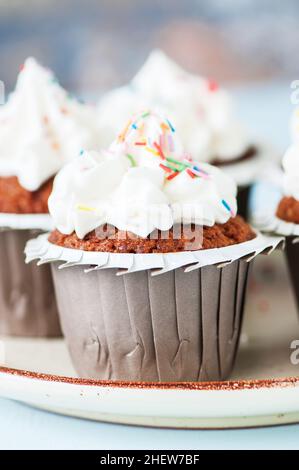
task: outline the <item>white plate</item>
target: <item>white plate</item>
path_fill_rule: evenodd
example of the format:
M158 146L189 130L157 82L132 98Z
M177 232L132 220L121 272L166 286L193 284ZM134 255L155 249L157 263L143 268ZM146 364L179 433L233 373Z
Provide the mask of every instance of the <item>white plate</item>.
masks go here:
M250 287L241 347L231 382L160 384L116 383L76 379L64 342L60 340L40 340L1 338L0 351L4 367L0 368L0 395L28 403L37 407L68 415L112 422L152 426L190 428L223 428L256 426L299 422L299 365L293 365L290 360L291 342L299 337L299 326L282 253L278 252L270 257L261 257L257 260L253 280Z

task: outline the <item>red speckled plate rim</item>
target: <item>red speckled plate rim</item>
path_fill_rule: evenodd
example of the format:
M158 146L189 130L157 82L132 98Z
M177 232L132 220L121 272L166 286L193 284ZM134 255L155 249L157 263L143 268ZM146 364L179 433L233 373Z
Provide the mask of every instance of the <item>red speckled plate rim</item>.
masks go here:
M147 389L170 390L170 389L179 390L217 391L226 391L247 390L267 388L282 388L299 385L299 377L291 377L268 379L239 380L206 382L154 382L106 381L94 379L87 379L54 375L4 367L0 367L0 373L11 375L22 378L31 379L35 379L47 382L63 383L67 384L83 386L92 386L116 388Z

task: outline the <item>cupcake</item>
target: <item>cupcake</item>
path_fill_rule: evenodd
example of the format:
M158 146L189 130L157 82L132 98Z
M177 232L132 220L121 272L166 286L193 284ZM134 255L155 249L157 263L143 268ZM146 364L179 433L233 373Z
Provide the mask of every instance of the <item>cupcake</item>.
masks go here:
M187 156L171 122L152 111L146 111L131 119L108 150L99 152L85 152L64 167L55 178L53 191L49 199L49 207L56 229L49 234L43 235L29 242L26 249L27 262L37 259L51 264L62 326L72 359L79 376L106 380L183 381L221 380L227 377L233 365L238 343L243 313L250 260L257 253L279 244L279 238L267 238L255 232L237 213L236 186L233 180L219 169L205 162L199 163Z
M15 91L10 95L7 103L0 107L0 262L1 266L0 275L2 279L0 286L0 334L31 336L55 336L60 334L60 329L51 275L49 267L44 265L39 271L35 266L24 265L23 251L27 240L32 237L32 230L49 230L51 226L50 217L48 213L48 198L52 190L53 178L63 165L83 148L95 147L97 134L94 125L95 119L94 110L78 102L59 86L58 82L50 71L42 67L33 59L29 57L23 66L18 78Z
M234 112L232 100L227 91L223 89L214 81L190 74L177 65L161 51L157 50L152 52L146 62L129 84L110 92L100 100L98 108L99 123L102 142L109 145L114 135L119 132L122 124L132 113L137 112L142 108L154 106L170 117L182 140L185 151L191 155L193 159L219 166L226 172L235 178L239 188L239 212L246 216L249 188L264 163L261 147L253 143Z
M282 163L284 173L283 178L283 194L277 206L275 216L270 217L264 221L262 221L261 228L266 231L274 232L286 236L286 248L285 252L298 307L299 310L299 274L298 270L299 254L299 248L298 244L299 236L299 151L299 143L294 142L287 150L283 158Z

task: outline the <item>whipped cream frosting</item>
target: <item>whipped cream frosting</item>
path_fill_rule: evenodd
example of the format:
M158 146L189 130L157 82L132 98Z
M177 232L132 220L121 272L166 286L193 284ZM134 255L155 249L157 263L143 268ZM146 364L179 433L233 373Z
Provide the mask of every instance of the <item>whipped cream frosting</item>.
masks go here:
M55 178L53 191L49 199L49 209L58 230L65 234L70 234L74 231L81 240L88 233L106 223L145 238L156 229L168 230L176 223L192 223L211 226L217 223L223 223L236 214L236 186L233 180L219 169L208 164L195 162L184 151L171 120L161 118L156 112L144 111L129 120L109 149L100 152L87 151L75 158L62 169Z
M294 197L295 199L299 200L299 142L291 145L287 150L284 155L282 160L282 164L284 172L283 181L284 191L285 195Z
M186 151L192 154L194 158L202 161L211 162L216 158L224 161L238 158L249 148L249 142L246 133L234 114L232 100L228 93L213 82L186 72L159 50L154 50L141 69L128 85L122 87L109 92L100 100L98 108L99 123L103 145L109 145L124 121L133 113L147 107L158 109L161 113L170 117L179 133Z
M54 175L83 148L97 148L98 134L96 127L96 110L79 102L66 92L58 83L51 71L42 67L32 58L28 58L19 74L15 91L10 95L6 104L0 107L0 176L17 176L20 183L24 188L30 191L35 191L47 180Z

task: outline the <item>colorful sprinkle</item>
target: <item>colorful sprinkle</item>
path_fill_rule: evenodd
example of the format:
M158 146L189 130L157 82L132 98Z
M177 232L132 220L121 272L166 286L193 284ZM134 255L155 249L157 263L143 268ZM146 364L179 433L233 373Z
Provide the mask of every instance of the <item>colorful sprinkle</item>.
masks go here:
M183 171L186 167L192 166L189 164L187 164L181 161L171 157L168 157L166 158L167 162L173 163L179 167L179 171Z
M84 154L84 150L82 148L79 153L80 156Z
M167 176L167 180L171 180L175 178L176 176L180 174L180 172L178 171L171 174L172 175Z
M136 162L134 158L131 154L126 154L126 157L130 160L131 164L132 167L136 167L137 166Z
M186 171L189 176L193 179L196 178L196 175L188 168Z
M165 156L161 147L157 142L154 142L154 146L157 150L159 155L162 159L165 159Z
M170 129L170 127L166 125L166 124L162 122L160 125L161 128L163 132L171 130Z
M161 164L159 165L160 167L161 168L165 171L169 173L173 172L172 171L172 169L165 165Z
M168 119L166 119L166 121L170 128L172 132L175 132L175 129L174 128Z
M203 178L205 179L209 178L210 175L208 173L196 166L195 166L190 170L192 171L198 176Z
M83 211L88 212L92 212L96 210L97 209L88 206L82 205L77 205L77 209Z
M122 141L124 141L128 130L130 125L131 125L131 120L128 121L128 122L121 133L120 133L118 137L118 141L124 142Z
M60 149L60 146L58 142L54 141L52 144L52 148L57 151Z
M174 144L173 139L171 135L169 135L168 138L168 144L170 152L173 152L174 150Z
M222 201L221 201L224 207L229 211L232 216L234 216L234 214L229 205L223 198Z
M149 152L150 152L155 155L158 156L159 156L159 153L153 149L149 147L145 147L145 149Z
M218 83L214 80L212 80L212 79L208 81L208 87L209 91L214 92L218 90L219 88L219 87Z

